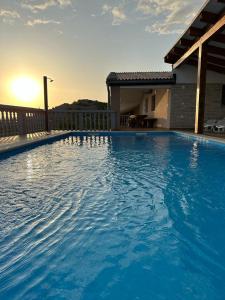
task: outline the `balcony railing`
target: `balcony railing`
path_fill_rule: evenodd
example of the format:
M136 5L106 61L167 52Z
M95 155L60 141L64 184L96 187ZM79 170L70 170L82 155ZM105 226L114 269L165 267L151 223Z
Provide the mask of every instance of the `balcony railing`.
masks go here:
M90 111L72 111L74 110L62 111L53 110L49 112L49 118L50 128L57 130L88 130L92 131L99 130L104 130L104 131L113 129L115 127L115 123L116 119L115 118L116 114L111 111L102 110Z
M123 128L128 128L129 126L129 115L120 115L120 127Z
M56 110L49 110L49 126L50 130L83 130L94 131L98 130L107 131L116 128L116 113L111 111L102 110L90 111L76 111L70 110L66 111ZM45 111L41 109L38 109L22 107L5 105L0 105L0 136L24 135L30 133L45 131Z
M44 110L31 108L22 107L5 105L0 105L0 136L23 135L29 133L44 131L45 125L45 115Z

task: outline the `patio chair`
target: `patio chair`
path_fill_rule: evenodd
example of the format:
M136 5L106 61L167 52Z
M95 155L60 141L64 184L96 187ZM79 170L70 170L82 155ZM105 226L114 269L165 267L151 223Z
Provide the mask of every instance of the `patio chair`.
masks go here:
M128 121L129 127L134 128L136 127L137 119L136 115L130 115Z
M225 118L223 119L218 121L214 127L213 131L217 133L224 133L225 131Z
M213 131L217 123L217 120L210 120L206 121L204 125L204 129L208 131Z

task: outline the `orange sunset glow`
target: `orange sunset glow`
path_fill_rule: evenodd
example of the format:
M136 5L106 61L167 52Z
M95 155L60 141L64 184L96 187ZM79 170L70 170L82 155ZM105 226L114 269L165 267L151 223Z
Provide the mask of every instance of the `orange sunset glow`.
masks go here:
M37 81L36 82L33 78L26 76L22 76L13 79L10 84L10 92L15 99L21 102L21 104L31 104L37 99L40 94L41 90L41 88Z

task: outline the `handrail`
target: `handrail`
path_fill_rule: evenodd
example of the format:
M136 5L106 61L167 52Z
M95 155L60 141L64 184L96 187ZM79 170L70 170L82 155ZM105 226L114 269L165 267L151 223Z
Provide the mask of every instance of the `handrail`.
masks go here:
M39 109L35 108L26 107L16 106L10 105L0 104L0 110L5 109L5 110L18 111L37 111L42 112L45 110L38 108Z
M113 111L109 110L87 110L89 109L85 110L73 110L67 109L69 110L62 110L53 109L49 110L49 112L53 112L66 113L70 112L79 113L90 113L88 112L93 113L110 113Z
M48 125L50 130L86 130L93 131L100 130L105 131L111 130L118 127L117 120L117 113L109 110L59 110L51 109L48 113L49 121ZM46 130L45 117L45 111L42 109L38 109L26 107L14 106L8 105L4 105L0 104L0 136L21 135L37 132L44 131Z

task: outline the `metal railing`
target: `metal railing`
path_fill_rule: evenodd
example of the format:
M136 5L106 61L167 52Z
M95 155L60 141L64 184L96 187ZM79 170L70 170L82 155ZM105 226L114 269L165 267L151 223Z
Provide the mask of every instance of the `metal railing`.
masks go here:
M129 115L121 115L120 118L120 127L123 128L128 128L129 126Z
M94 131L98 130L107 131L116 128L117 116L115 112L103 110L89 111L80 111L68 110L64 111L58 110L49 110L48 114L49 118L49 130L83 130ZM41 109L38 109L22 107L5 105L0 105L0 136L24 135L25 134L43 131L45 131L46 127L45 122L45 111Z

